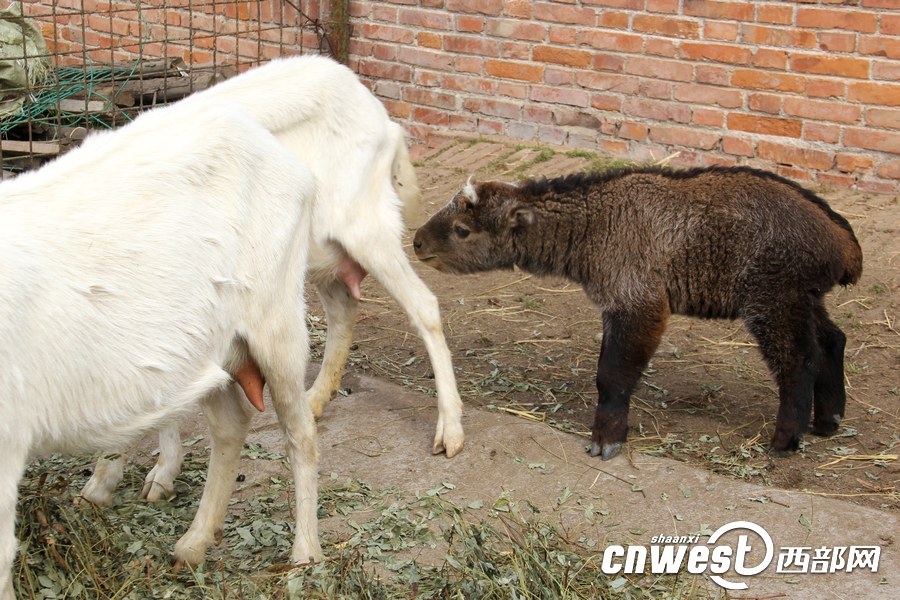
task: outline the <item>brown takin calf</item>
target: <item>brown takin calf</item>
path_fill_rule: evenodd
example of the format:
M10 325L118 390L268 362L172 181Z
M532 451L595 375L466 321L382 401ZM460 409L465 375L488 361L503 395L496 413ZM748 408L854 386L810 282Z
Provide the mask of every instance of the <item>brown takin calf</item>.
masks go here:
M711 318L742 319L756 341L779 387L779 410L769 452L780 455L797 449L814 406L813 432L822 436L835 432L846 407L843 374L844 334L828 317L822 298L835 284L855 284L862 272L862 252L850 225L818 196L776 175L748 168L704 168L680 171L649 167L621 169L599 174L577 174L555 179L526 180L516 185L496 182L476 183L472 181L415 233L414 248L419 259L441 271L463 274L516 267L533 274L561 276L578 283L603 312L603 334L596 381L599 397L592 433L591 455L608 459L616 455L626 439L629 397L657 347L671 313Z

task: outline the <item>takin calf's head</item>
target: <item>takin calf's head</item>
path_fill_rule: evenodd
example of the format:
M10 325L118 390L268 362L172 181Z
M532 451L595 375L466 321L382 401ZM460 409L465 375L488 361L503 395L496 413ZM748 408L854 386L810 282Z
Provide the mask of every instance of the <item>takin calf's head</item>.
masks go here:
M446 205L417 230L414 239L414 250L420 260L440 271L459 274L473 273L499 269L511 269L515 261L513 236L524 231L536 222L535 209L523 200L522 191L514 185L497 182L476 183L471 176L464 188Z

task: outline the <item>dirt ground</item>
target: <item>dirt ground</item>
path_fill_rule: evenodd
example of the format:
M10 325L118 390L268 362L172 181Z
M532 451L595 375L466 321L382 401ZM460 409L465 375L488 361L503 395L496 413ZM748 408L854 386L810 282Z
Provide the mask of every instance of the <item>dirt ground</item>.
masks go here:
M675 317L632 399L628 451L667 456L713 471L775 488L801 490L871 506L900 510L900 325L896 321L900 306L900 206L897 195L877 195L817 188L820 195L851 222L864 250L864 275L857 286L833 291L826 300L831 316L847 334L846 363L847 410L842 429L831 439L807 435L801 452L789 458L772 458L766 453L777 409L777 390L742 323ZM413 259L414 267L440 300L448 343L452 352L461 395L469 410L499 410L583 435L587 445L596 401L594 380L601 330L600 314L576 285L559 280L541 279L519 272L500 272L461 277L437 273ZM519 146L501 141L444 139L413 149L423 195L419 215L410 225L410 232L449 200L473 172L480 179L514 180L526 176L552 176L612 164L595 155L545 147ZM433 393L433 375L423 346L400 309L370 277L363 285L363 303L348 371L387 379L413 389ZM324 330L313 331L314 354L323 348ZM311 297L311 318L324 320L315 299Z

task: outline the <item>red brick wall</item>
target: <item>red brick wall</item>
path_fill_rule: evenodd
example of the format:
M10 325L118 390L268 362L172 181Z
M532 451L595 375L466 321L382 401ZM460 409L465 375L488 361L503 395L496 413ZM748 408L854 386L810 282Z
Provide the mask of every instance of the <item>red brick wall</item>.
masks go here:
M232 1L228 0L81 0L33 0L24 4L24 14L42 22L45 39L59 64L79 65L87 61L110 63L133 60L141 56L145 58L178 57L190 64L209 64L213 63L251 65L285 54L296 53L303 49L318 49L318 41L310 31L301 29L302 20L295 6L314 13L319 13L318 0L294 0L292 6L280 0Z
M437 129L489 134L595 150L638 159L659 159L680 151L679 164L747 164L772 170L800 181L891 192L900 189L900 0L798 0L771 2L692 0L397 0L373 1L351 0L351 66L367 79L397 117L419 138Z

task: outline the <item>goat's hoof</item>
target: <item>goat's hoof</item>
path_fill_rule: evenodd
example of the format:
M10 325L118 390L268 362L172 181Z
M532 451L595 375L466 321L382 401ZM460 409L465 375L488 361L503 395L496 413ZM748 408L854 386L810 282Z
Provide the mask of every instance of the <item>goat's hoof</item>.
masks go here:
M440 417L431 452L434 454L446 453L447 458L451 458L460 452L464 445L464 433L461 424L457 423L444 426L443 421Z
M787 438L787 441L781 441L785 436L777 436L777 433L775 438L771 441L768 452L769 455L775 457L787 457L799 450L800 442L800 437L796 436L791 436Z
M609 460L616 456L620 451L624 443L620 442L601 444L593 441L589 449L589 454L593 457L600 456L603 461Z

